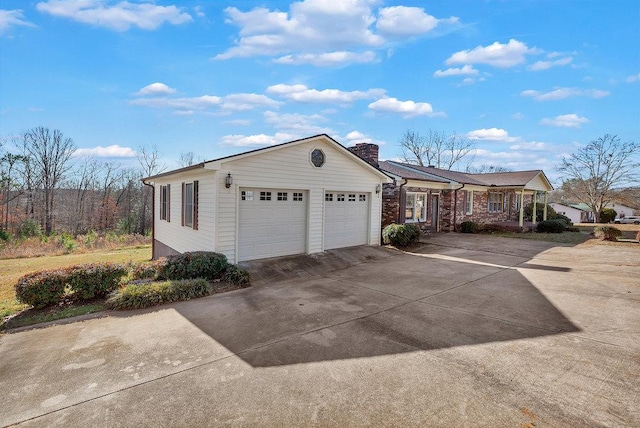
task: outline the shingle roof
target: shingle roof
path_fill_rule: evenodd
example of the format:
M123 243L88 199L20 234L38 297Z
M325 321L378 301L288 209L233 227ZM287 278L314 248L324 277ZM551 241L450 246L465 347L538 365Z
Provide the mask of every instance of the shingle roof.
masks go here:
M544 171L538 170L530 170L528 171L504 172L477 174L467 174L470 176L480 181L486 185L505 186L523 186L527 184L539 174Z
M449 180L444 179L433 176L428 175L412 168L414 166L407 167L402 164L394 162L388 161L379 161L379 168L384 171L397 176L407 179L448 183Z

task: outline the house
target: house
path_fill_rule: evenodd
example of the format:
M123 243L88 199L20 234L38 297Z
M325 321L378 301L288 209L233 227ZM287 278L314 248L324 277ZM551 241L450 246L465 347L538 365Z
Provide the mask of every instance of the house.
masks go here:
M359 245L379 245L382 204L382 185L391 181L390 177L351 152L327 135L323 134L205 162L142 179L144 183L153 187L153 258L191 251L214 251L222 253L232 262L303 253L311 254L330 249Z
M539 203L544 204L544 214L542 219L533 218L533 222L545 219L548 193L553 188L542 170L473 174L440 169L431 166L427 167L393 161L377 161L377 150L372 150L369 144L359 144L350 149L373 165L378 167L395 179L393 183L383 184L383 214L382 227L392 223L420 223L430 227L432 231L454 231L461 222L470 221L485 223L506 222L518 222L521 228L524 224L524 206L533 201L535 206Z
M585 204L575 204L571 205L558 203L550 203L549 205L558 213L564 215L570 219L572 223L581 223L594 222L593 214L590 208Z
M636 210L634 208L618 203L613 202L611 203L606 204L606 208L609 208L615 210L617 214L617 217L624 217L631 216L635 215Z

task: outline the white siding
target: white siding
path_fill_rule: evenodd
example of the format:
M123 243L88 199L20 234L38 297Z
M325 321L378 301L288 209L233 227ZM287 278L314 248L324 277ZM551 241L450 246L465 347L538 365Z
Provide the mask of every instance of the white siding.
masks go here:
M196 250L215 251L215 195L216 191L215 178L216 172L202 169L196 170L157 179L154 184L155 190L155 205L154 209L155 217L155 239L179 252L192 251ZM182 194L182 182L191 182L195 180L199 180L198 205L198 230L194 230L190 227L181 226ZM170 222L159 219L160 209L160 186L170 184Z
M582 211L569 206L564 205L556 203L550 203L549 205L558 213L562 214L566 216L574 223L581 223L581 215Z
M548 191L552 190L552 189L548 187L544 179L543 178L542 174L539 174L535 177L532 180L526 184L525 188L529 190Z
M283 147L276 150L258 153L252 156L222 162L217 181L218 195L218 218L217 251L224 253L231 261L236 261L237 233L237 216L239 188L281 188L307 191L309 196L307 253L323 252L323 232L324 194L325 190L336 189L358 193L371 193L371 216L368 245L379 245L381 217L381 195L375 193L375 187L382 182L382 178L349 156L333 144L323 139L314 139L302 143ZM326 163L320 168L314 167L310 161L310 153L315 148L319 148L325 153ZM228 172L232 174L233 184L230 189L225 189L225 178Z

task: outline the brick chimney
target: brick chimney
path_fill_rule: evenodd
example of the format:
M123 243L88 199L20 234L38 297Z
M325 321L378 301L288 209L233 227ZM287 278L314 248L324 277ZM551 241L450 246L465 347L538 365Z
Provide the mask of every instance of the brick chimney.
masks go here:
M348 148L348 150L364 160L368 163L376 167L380 166L378 163L379 149L378 145L369 143L359 143L354 146Z

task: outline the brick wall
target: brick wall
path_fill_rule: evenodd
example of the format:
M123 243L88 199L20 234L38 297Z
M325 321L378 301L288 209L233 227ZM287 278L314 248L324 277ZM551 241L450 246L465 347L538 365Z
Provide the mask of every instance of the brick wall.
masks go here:
M399 211L400 207L400 188L392 183L387 183L382 185L382 228L386 227L387 225L398 222Z
M348 150L355 154L373 166L378 167L379 165L378 163L379 149L378 145L369 143L359 143L354 146L348 148Z
M457 214L457 225L465 221L473 221L479 223L506 222L507 221L519 221L519 211L516 207L519 194L514 191L501 192L506 193L508 198L505 211L499 212L488 212L488 192L483 192L475 191L473 198L473 212L470 216L465 214L465 191L458 191ZM525 206L533 200L533 195L525 195L524 202Z

